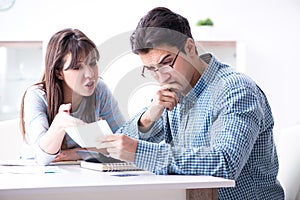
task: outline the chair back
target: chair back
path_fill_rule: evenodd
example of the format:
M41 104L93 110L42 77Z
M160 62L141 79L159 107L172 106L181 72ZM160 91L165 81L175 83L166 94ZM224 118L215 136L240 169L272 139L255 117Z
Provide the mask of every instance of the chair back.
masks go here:
M19 118L18 118L10 120L0 121L0 160L12 160L17 159L19 158L19 154L22 143L22 136L19 129Z
M279 168L278 179L282 185L284 189L286 198L284 200L300 200L300 124L280 131L277 141L277 148L279 163Z

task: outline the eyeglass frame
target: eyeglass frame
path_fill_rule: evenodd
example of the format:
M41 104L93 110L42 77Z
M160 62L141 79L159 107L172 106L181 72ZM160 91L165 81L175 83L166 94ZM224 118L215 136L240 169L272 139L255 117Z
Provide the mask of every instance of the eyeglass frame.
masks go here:
M164 66L160 67L157 67L152 70L146 68L150 68L149 67L144 65L142 71L141 76L145 78L146 78L145 73L145 69L150 71L152 72L156 72L160 70L160 69L164 67ZM167 66L168 66L172 68L172 70L175 63L180 52L180 51L179 49L175 57L170 65L164 65Z

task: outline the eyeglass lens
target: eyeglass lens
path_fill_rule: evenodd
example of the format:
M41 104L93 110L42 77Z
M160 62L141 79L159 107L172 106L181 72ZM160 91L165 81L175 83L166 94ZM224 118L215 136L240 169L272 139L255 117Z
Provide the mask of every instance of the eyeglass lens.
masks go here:
M151 73L152 76L157 76L157 72L159 71L161 73L166 73L170 71L173 67L175 63L180 51L178 51L175 57L170 65L166 65L161 67L155 68L156 67L151 67L143 66L142 73L140 74L144 77L148 77Z

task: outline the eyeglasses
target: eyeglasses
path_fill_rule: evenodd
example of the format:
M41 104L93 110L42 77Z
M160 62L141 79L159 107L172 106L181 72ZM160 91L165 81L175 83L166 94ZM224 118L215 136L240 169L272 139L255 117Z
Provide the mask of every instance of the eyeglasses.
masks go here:
M170 69L172 69L180 52L181 51L178 51L174 59L170 65L167 65L159 67L155 67L145 66L144 64L141 75L145 78L147 77L147 74L151 74L154 77L158 76L157 75L158 70L161 73L165 73L170 71Z

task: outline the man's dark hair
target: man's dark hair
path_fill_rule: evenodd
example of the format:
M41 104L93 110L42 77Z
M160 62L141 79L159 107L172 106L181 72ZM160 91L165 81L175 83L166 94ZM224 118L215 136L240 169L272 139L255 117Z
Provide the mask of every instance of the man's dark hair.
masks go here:
M184 45L188 37L189 38L193 38L191 32L188 20L180 15L175 13L168 9L163 7L158 7L149 11L139 22L135 30L130 37L131 47L134 53L138 54L141 53L147 53L149 50L161 45L165 44L170 46L174 46L184 52Z

